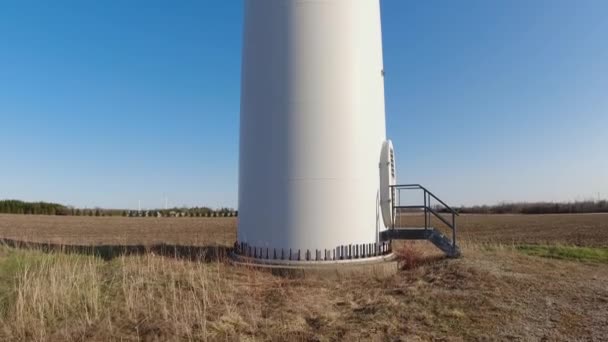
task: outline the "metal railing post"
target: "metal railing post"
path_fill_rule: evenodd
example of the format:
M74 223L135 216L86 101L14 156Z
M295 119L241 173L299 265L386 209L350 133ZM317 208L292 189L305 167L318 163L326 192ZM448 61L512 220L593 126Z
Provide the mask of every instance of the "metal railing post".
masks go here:
M427 195L426 190L423 190L424 198L424 209L425 231L428 229L428 219L427 214L428 216L427 207Z
M395 195L396 192L396 196L397 198L395 203L394 201L394 205L400 206L401 200L400 201L401 195L401 189L397 188L392 188L392 190ZM399 220L398 227L402 227L402 218L400 214L398 218ZM397 213L395 213L395 217L392 222L396 222L397 220Z
M431 222L431 213L428 209L432 209L431 204L431 196L429 192L425 189L425 191L427 195L427 204L428 208L427 211L428 219L428 223L430 226Z
M457 233L456 216L460 216L456 210L449 206L426 188L419 184L406 184L404 185L395 185L391 186L391 196L393 203L392 211L395 218L392 223L393 229L402 223L400 216L398 224L396 219L397 213L401 210L413 210L417 211L423 208L424 220L424 230L426 235L429 229L432 229L432 217L434 216L445 225L452 229L451 244L454 251L457 251ZM423 190L423 206L417 205L401 205L401 190ZM449 232L444 235L441 232L442 239L446 239L445 243L449 243ZM452 218L451 223L446 215L451 214ZM438 204L433 206L433 198ZM385 248L383 244L382 251ZM407 229L409 227L403 227Z
M391 193L392 208L392 212L391 215L393 216L392 223L392 227L393 231L395 229L396 213L397 212L395 198L395 189L394 187L390 189Z
M456 229L455 214L456 213L452 212L452 229L453 233L452 240L452 244L454 248L456 245Z

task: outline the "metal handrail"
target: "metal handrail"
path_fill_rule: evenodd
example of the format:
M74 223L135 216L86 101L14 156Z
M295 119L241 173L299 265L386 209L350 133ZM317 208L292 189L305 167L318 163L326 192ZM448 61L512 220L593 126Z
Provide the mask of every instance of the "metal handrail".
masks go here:
M452 245L456 247L456 222L455 217L460 215L453 209L423 186L419 184L406 184L402 185L391 185L391 194L393 206L393 217L396 217L396 211L399 209L424 209L425 224L424 227L426 231L429 227L431 218L430 214L432 214L448 226L452 231ZM424 193L424 205L409 205L401 206L397 201L395 190L422 190ZM451 223L431 207L431 197L444 206L451 214L452 218ZM393 221L393 229L395 228L394 219ZM400 191L398 197L400 202Z
M429 207L428 206L427 210L440 220L451 228L453 229L454 224L449 222L443 217L438 213L431 208Z
M452 208L440 199L430 191L423 186L419 184L406 184L404 185L392 185L389 187L394 188L401 188L408 189L406 188L415 189L419 189L423 190L430 195L452 213L453 213L457 216L460 216L459 213Z

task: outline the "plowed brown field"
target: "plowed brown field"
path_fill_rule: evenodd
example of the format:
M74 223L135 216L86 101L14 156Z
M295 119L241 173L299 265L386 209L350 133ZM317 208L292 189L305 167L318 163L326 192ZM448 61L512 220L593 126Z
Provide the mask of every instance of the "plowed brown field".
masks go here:
M71 217L15 215L0 215L0 238L16 239L27 241L86 245L115 244L172 244L189 246L218 245L230 246L236 239L237 218L135 218L113 217ZM608 246L608 214L524 215L507 215L461 215L457 220L459 240L464 243L475 242L510 244L529 243L552 244L558 243L585 246ZM402 216L402 223L414 226L423 226L423 217L414 215ZM438 224L438 220L433 219L432 224Z

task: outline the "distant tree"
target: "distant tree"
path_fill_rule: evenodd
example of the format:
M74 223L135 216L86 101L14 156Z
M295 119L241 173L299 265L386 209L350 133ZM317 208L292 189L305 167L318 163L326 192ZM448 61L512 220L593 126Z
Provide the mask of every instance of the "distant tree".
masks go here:
M40 202L27 202L16 200L0 200L0 213L24 214L45 215L68 215L72 214L73 208L64 206L56 203Z

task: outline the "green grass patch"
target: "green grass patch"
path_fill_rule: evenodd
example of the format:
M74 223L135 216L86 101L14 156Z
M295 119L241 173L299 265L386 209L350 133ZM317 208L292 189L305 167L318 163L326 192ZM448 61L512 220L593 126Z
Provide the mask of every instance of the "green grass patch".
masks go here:
M539 245L521 245L516 247L518 251L528 255L550 258L585 262L608 263L608 248L583 247L569 246L561 246L557 245L553 246Z

